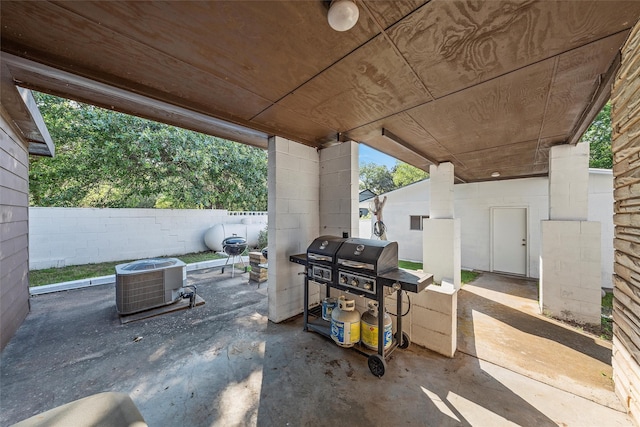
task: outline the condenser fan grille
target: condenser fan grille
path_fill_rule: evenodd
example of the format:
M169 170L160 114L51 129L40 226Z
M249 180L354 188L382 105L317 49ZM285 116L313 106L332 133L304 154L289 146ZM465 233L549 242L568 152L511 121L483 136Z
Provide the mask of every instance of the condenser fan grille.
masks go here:
M164 271L153 271L145 274L124 276L118 276L119 282L116 287L118 306L123 307L125 312L133 312L143 310L149 307L153 307L165 304L165 293L163 281Z
M186 265L180 260L173 258L159 258L155 259L143 260L116 266L116 308L121 315L133 313L173 303L181 297L183 288L186 282Z

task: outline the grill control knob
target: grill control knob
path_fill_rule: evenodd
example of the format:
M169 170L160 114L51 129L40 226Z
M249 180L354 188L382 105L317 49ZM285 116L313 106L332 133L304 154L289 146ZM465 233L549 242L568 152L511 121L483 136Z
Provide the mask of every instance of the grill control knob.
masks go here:
M358 287L359 283L359 282L355 277L351 282L351 286L356 287Z
M346 284L348 282L348 278L346 276L342 276L340 277L340 281L342 284Z

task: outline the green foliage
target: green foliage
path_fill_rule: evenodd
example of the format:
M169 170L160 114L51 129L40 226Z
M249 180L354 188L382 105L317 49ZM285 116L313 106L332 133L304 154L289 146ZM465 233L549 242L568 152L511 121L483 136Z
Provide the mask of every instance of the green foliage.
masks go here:
M268 246L268 230L266 226L264 229L260 230L258 237L258 248L261 250Z
M211 208L234 210L267 210L267 154L263 150L178 128L44 94L35 94L41 112L56 145L56 158L32 157L30 164L30 205L36 206L87 207Z
M465 270L461 270L461 283L464 284L469 283L475 280L479 275L479 273L473 271Z
M398 188L420 181L429 177L428 173L422 170L403 162L397 161L396 165L393 171L393 181L396 187Z
M398 263L399 268L401 268L409 270L421 270L423 267L423 263L419 262L415 262L403 260L399 260Z
M581 139L581 142L588 142L590 146L590 156L589 167L596 168L611 169L613 166L613 157L611 149L612 128L611 125L611 104L607 103L596 117Z
M384 165L380 165L372 163L366 163L360 167L360 190L368 189L372 191L376 194L383 194L429 177L428 173L405 163L397 161L395 166L390 170Z
M419 262L415 262L403 260L399 260L398 264L399 268L410 270L423 270L423 263ZM473 271L465 270L461 270L461 283L464 284L471 282L476 279L479 275L479 273Z
M394 190L396 187L394 183L392 174L386 166L372 163L367 163L360 167L360 190L368 189L377 194L382 194Z
M29 282L30 286L39 286L75 280L104 276L115 274L115 266L118 264L128 263L134 260L123 260L121 261L89 264L37 270L31 270L29 273ZM175 255L171 256L179 259L187 264L224 258L224 257L213 252L210 251L206 252L193 253L182 255Z

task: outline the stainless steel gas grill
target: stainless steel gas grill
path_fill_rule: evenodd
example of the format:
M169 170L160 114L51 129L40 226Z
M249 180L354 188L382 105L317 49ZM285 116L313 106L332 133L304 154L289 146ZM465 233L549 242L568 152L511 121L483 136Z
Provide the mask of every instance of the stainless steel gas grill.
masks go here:
M387 357L397 348L407 348L410 343L409 337L402 329L403 305L403 292L419 293L432 283L432 275L405 271L398 268L398 242L353 238L342 238L334 236L320 236L313 241L305 254L291 255L289 261L305 266L306 270L304 282L304 329L313 331L330 338L330 322L322 319L320 304L309 308L309 281L325 285L327 298L330 294L330 289L333 288L376 301L378 305L378 347L376 354L364 346L357 344L352 348L368 357L368 366L373 374L379 377L385 374ZM397 315L396 328L392 344L385 349L384 338L385 287L396 293L397 303L396 311Z

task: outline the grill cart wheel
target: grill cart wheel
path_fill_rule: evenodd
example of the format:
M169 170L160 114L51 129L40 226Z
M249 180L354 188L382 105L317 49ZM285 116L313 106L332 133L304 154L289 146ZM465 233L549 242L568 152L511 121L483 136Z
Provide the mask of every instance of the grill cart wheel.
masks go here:
M404 349L408 348L410 344L410 339L407 333L403 331L401 335L402 335L402 341L398 346L399 348Z
M378 354L373 354L368 357L368 365L370 370L372 374L380 378L385 374L386 368L386 363L383 357Z

